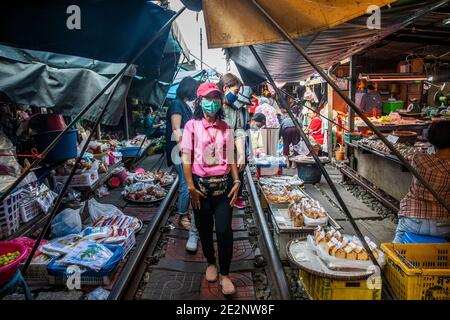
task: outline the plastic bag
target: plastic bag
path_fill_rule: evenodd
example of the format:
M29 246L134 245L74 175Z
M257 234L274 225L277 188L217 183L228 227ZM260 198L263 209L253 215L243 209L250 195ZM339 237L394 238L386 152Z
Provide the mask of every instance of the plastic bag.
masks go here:
M60 259L60 263L69 265L74 264L86 267L97 271L101 269L109 260L113 256L113 252L106 247L104 245L89 241L81 241L76 244L69 253Z
M106 204L100 203L93 198L88 201L88 206L89 214L92 220L92 221L96 221L102 216L123 215L123 212L120 210L115 206L111 204Z
M0 157L0 171L1 175L7 175L16 176L16 177L20 175L22 169L15 156L13 156L16 152L16 148L8 137L4 134L2 130L0 130L0 153L10 155L12 156L4 156Z
M328 216L317 218L319 219L312 219L307 216L304 214L303 213L304 220L304 224L307 226L326 226L328 223Z
M83 240L81 234L71 234L66 236L54 239L47 243L48 244L41 245L39 249L44 253L48 255L53 257L57 257L63 254L70 252L72 247L78 242Z
M99 287L89 293L86 297L85 299L88 300L107 300L109 296L110 293L111 292L101 287Z
M43 184L38 187L36 198L35 198L39 206L46 215L49 211L55 200L57 196L57 194L49 189L46 185Z
M310 153L308 148L303 140L299 140L301 141L297 144L293 146L294 151L299 155L301 156L305 156L309 154Z
M80 233L82 229L82 224L80 214L80 209L76 210L68 208L58 214L55 218L52 223L51 229L54 236L58 237L62 237L67 235Z

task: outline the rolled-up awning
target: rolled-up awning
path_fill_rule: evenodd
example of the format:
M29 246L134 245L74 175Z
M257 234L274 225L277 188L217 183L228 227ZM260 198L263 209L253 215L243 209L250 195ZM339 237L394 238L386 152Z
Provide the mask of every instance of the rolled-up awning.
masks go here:
M30 49L80 57L114 63L121 63L128 62L161 27L174 15L173 11L165 9L149 1L143 0L124 1L120 0L77 0L60 0L56 1L48 0L1 0L0 5L0 44L21 48ZM165 32L149 47L135 63L139 69L139 74L153 76L157 75L170 28L167 28ZM79 20L79 29L71 28Z
M30 50L24 50L0 45L0 92L4 93L14 103L48 108L52 108L58 113L69 116L78 114L110 80L113 75L125 65L123 64L114 64L77 57ZM131 80L135 74L135 69L132 65L119 84L119 88L115 92L107 111L102 120L102 124L117 125L120 119ZM98 116L98 109L105 104L109 95L104 94L82 118L95 121ZM39 61L44 59L48 64ZM107 93L115 87L113 86Z
M370 8L381 7L396 1L394 0L361 0L357 1L339 0L284 0L280 1L268 0L259 0L258 2L292 37L297 38L323 31L365 14ZM203 0L203 8L209 48L225 48L270 43L284 40L280 35L258 11L250 0Z

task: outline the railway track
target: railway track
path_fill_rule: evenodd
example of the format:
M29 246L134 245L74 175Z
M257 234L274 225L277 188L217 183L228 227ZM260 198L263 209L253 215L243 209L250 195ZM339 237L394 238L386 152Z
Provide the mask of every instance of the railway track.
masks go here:
M184 250L188 232L178 225L178 218L175 212L175 202L177 197L178 183L178 178L169 191L130 257L122 271L119 279L113 287L109 296L109 300L156 299L175 299L179 300L192 299L223 299L217 284L210 284L204 280L203 275L206 265L200 246L196 254L188 253ZM252 179L246 179L246 195L251 205L244 210L233 210L234 251L230 274L237 287L237 293L229 299L267 300L271 299L278 300L290 299L289 285L278 255L265 214L259 201L256 187ZM247 176L252 175L247 168Z

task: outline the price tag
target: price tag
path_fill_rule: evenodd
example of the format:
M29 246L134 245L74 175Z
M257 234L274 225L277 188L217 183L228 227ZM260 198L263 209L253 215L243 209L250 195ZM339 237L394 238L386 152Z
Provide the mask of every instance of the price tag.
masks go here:
M397 142L399 138L398 136L389 135L387 138L388 141L393 144L397 143Z

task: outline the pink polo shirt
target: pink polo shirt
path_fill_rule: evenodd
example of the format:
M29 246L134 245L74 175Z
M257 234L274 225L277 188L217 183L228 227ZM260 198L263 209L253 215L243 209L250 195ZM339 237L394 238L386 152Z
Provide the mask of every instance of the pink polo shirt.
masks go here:
M218 119L213 125L204 119L198 120L193 119L187 122L184 128L181 144L181 151L184 153L191 153L192 169L192 173L198 176L205 177L227 175L230 171L230 163L234 158L234 141L232 132L226 122ZM210 164L205 159L211 156L212 147L214 147L214 153L217 160L216 164Z

